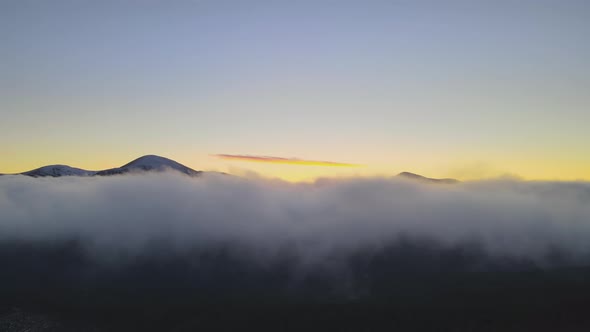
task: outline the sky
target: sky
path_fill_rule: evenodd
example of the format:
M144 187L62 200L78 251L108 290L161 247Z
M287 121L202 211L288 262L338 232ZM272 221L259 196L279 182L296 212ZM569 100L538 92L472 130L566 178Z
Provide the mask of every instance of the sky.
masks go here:
M464 180L506 176L544 180L590 180L590 1L545 0L501 1L221 1L54 1L0 0L0 173L20 172L50 164L64 164L89 169L117 167L147 153L165 156L198 170L215 170L238 174L251 173L291 180L305 180L327 176L385 176L409 171L433 177L452 177ZM219 158L226 155L314 161L310 163L251 162L248 158ZM348 164L355 167L334 167L330 164Z

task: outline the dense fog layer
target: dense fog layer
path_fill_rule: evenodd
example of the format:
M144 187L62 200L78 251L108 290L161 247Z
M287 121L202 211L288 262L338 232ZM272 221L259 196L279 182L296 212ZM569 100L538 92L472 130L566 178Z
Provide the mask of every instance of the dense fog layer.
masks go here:
M92 177L32 178L24 176L0 176L0 241L39 244L55 243L64 240L77 240L89 254L99 260L118 261L146 255L184 253L197 249L227 247L263 262L289 250L304 265L317 263L361 250L378 250L401 239L416 238L430 241L444 247L471 245L494 257L526 258L541 263L556 251L575 260L585 260L590 253L590 184L581 182L527 182L515 180L500 180L460 183L451 185L426 183L393 178L323 179L311 184L293 184L275 180L239 178L214 174L193 179L176 173Z
M26 176L0 176L0 308L21 307L76 316L96 315L89 320L99 322L111 316L114 324L143 320L145 310L161 313L149 325L160 317L179 324L191 319L194 307L209 308L210 304L242 303L246 305L233 311L248 316L249 307L259 302L286 305L290 303L388 303L401 309L413 305L429 315L439 312L438 308L450 306L448 312L463 313L475 303L488 303L496 308L520 299L526 303L541 296L546 309L561 306L565 298L579 308L590 290L585 280L590 280L590 183L560 183L499 180L451 184L396 178L321 179L313 183L293 184L276 180L209 174L194 178L175 173L147 173L98 177L31 178ZM517 317L527 314L517 311L529 305L516 305L507 310Z

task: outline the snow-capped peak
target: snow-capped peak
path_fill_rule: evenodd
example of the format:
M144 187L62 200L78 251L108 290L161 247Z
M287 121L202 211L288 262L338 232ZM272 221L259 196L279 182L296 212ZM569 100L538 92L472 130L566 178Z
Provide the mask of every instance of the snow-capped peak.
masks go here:
M187 168L179 163L167 158L154 155L145 155L130 162L122 167L147 168L157 169L162 167L179 168Z
M65 165L51 165L42 167L26 172L21 174L36 177L42 177L49 176L53 177L70 176L93 176L96 172L72 167Z
M42 167L26 172L19 174L35 177L50 177L73 176L104 176L130 173L136 173L150 171L162 171L171 170L180 172L192 176L200 175L203 172L194 170L170 159L154 155L146 155L130 162L120 167L98 171L90 171L72 167L65 165L51 165Z
M201 172L192 169L170 159L154 155L147 155L134 160L120 167L97 172L96 175L109 175L122 174L131 172L152 171L159 171L174 170L189 175L199 175Z

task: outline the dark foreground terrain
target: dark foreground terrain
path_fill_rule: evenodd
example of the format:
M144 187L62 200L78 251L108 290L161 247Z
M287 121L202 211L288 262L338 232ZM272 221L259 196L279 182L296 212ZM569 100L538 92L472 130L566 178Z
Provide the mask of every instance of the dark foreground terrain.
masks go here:
M88 255L76 241L47 245L17 243L3 244L0 249L0 331L178 331L245 330L300 331L304 330L339 331L588 331L590 327L590 268L556 253L541 264L529 261L488 256L474 246L444 247L427 242L400 240L393 245L340 255L306 267L287 251L270 261L256 261L240 251L221 247L175 255L160 251L141 257L114 262L98 260Z

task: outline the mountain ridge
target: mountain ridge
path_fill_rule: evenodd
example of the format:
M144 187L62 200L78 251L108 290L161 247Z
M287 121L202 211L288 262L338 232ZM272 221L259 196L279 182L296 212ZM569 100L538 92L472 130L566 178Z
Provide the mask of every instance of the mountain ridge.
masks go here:
M193 177L199 176L206 172L198 170L195 170L171 159L151 154L139 157L119 167L112 168L96 171L92 171L60 164L49 165L40 167L29 171L13 174L14 175L23 175L33 177L51 177L74 176L86 177L99 176L109 176L127 174L134 174L146 172L162 172L170 170L175 171ZM454 184L461 182L459 180L448 178L439 179L426 177L415 173L404 171L394 177L413 181L417 181L429 183ZM9 174L4 174L0 173L0 176Z
M73 167L66 165L57 164L44 166L25 172L18 174L34 177L44 177L51 176L49 177L72 176L90 176L95 175L96 172Z
M23 175L33 177L51 177L74 176L108 176L125 174L130 173L155 172L163 172L169 170L176 171L191 176L200 176L204 171L198 171L167 158L155 155L145 155L134 160L122 166L103 170L91 171L66 165L57 164L44 166L28 171L14 174L16 175Z
M203 171L197 171L173 160L155 155L145 155L134 160L120 167L99 171L95 174L98 176L114 175L147 171L163 171L170 169L177 171L190 176L199 176Z
M395 177L409 180L425 182L429 183L450 184L455 184L460 182L459 180L451 178L445 178L441 179L433 178L426 177L421 175L405 171L400 173Z

